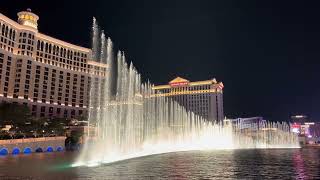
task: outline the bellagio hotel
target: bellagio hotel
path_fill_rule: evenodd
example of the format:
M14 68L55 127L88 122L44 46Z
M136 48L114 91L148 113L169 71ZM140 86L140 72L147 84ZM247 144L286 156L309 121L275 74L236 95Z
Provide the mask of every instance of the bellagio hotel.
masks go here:
M177 77L165 85L161 85L155 86L153 88L155 92L155 96L163 96L170 97L186 108L186 110L193 112L212 122L222 122L224 117L223 108L223 87L224 87L222 82L217 82L215 79L202 81L191 82L187 80L180 77Z
M33 116L40 117L62 117L71 118L80 116L85 114L88 106L88 101L90 84L95 82L100 78L104 78L107 65L93 61L90 49L71 44L46 35L39 32L37 21L40 18L29 9L18 13L18 22L14 21L5 16L0 13L0 101L14 103L23 104L29 107Z

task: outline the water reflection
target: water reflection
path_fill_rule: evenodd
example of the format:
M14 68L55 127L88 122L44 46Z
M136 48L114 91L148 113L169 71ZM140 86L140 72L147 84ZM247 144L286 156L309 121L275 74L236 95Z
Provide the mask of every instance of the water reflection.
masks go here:
M293 163L295 171L296 177L300 179L304 179L308 177L306 176L305 172L303 158L302 159L301 151L297 151L293 153Z
M71 168L70 166L78 154L59 152L61 153L39 153L28 155L9 156L0 158L0 180L4 177L9 177L12 179L107 179L227 179L225 178L237 179L320 179L320 174L319 170L320 164L320 149L271 149L261 150L244 150L198 151L180 152L156 155L137 158L90 168L84 167Z
M234 174L235 176L241 179L243 178L247 178L249 176L256 175L258 176L264 172L264 166L260 167L257 165L263 165L264 163L263 155L261 155L261 151L257 151L253 150L249 151L239 150L237 150L233 152L233 162L234 170L233 168ZM249 158L251 157L256 157L253 159Z

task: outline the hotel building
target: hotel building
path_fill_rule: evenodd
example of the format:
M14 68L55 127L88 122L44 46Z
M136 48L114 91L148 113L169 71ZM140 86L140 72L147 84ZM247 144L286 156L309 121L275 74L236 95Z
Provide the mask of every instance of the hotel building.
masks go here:
M170 97L177 101L180 105L184 106L187 110L195 113L210 121L215 122L222 122L224 117L223 110L223 83L221 82L218 83L215 79L202 81L193 82L189 82L191 81L178 77L171 81L166 85L162 85L154 86L153 88L155 91L155 96L163 96Z
M0 13L0 102L6 102L24 104L30 108L33 116L40 117L64 117L71 118L83 115L87 111L90 84L95 82L100 78L104 78L107 65L103 63L99 63L92 60L91 49L86 48L71 44L46 35L39 32L37 21L40 18L29 9L18 13L18 23L12 20Z
M247 129L254 130L259 130L263 125L263 124L267 121L262 118L264 117L252 117L248 118L244 118L228 119L229 120L226 120L230 122L238 128L235 129L239 130L243 130Z

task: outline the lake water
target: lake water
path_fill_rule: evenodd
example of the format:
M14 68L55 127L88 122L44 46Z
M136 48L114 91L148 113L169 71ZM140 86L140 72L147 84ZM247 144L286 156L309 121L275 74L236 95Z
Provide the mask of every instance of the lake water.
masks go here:
M95 167L78 167L74 168L70 167L78 153L63 152L57 153L40 153L28 155L24 155L0 157L0 179L53 179L57 180L66 179L161 179L264 179L268 178L273 179L320 179L320 148L316 149L310 148L305 148L301 149L283 149L247 150L201 151L180 152L163 154L137 158Z

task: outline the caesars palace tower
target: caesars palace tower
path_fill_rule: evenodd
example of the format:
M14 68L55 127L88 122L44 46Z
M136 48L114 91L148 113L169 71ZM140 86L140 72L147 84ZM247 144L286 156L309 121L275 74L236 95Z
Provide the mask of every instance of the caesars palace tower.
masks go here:
M39 17L29 9L18 13L18 22L12 20L0 13L0 102L5 102L22 104L28 106L33 116L40 117L60 117L71 118L80 116L85 114L87 110L90 84L95 80L105 77L107 65L103 63L99 63L92 60L91 49L86 48L71 44L46 35L39 32L37 24Z

